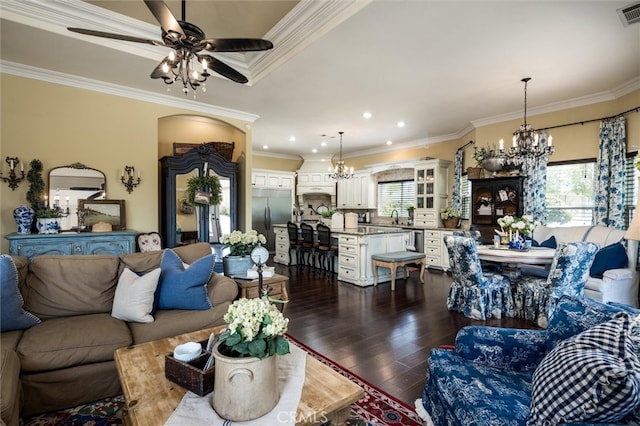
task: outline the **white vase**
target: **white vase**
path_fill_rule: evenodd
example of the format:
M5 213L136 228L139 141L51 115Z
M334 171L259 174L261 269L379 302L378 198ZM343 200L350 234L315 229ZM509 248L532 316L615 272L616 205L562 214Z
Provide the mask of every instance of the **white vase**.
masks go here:
M277 383L277 356L268 356L261 359L254 357L231 357L221 354L219 350L219 342L214 346L213 353L215 360L215 376L213 402L213 407L220 417L233 421L246 421L258 418L270 412L277 404L279 400L279 393Z

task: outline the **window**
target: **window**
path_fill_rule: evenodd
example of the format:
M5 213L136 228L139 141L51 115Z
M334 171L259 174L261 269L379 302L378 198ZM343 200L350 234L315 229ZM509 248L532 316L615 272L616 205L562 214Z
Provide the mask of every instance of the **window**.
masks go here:
M633 165L634 159L636 155L636 152L627 153L625 168L625 179L626 183L625 188L625 226L627 229L635 213L635 208L638 202L637 195L638 188L637 187L638 178L640 174L637 169Z
M547 225L552 226L568 226L591 225L594 198L595 176L595 159L590 159L585 161L566 163L550 164L547 168L546 200L547 214Z
M461 203L462 205L461 218L466 219L471 219L470 211L471 189L470 181L465 173L461 177L461 182L460 186L461 190Z
M415 187L414 180L404 180L400 181L378 182L378 216L390 216L394 209L398 211L399 216L408 217L407 206L413 206L415 195Z

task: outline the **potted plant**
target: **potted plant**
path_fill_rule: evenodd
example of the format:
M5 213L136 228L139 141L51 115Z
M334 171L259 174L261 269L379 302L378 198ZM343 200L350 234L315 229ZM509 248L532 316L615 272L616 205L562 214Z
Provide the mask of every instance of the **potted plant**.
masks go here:
M459 226L460 218L460 213L450 206L446 206L448 207L441 208L439 212L440 216L445 228L456 228Z
M192 176L187 182L187 187L185 192L186 200L189 204L219 205L222 199L222 188L218 176L214 175Z
M334 210L326 210L321 212L321 215L323 219L323 223L329 226L331 225L331 218L335 212Z
M482 163L486 157L487 153L486 148L474 146L474 150L473 157L476 163L476 167L467 167L467 175L468 179L476 179L481 177L482 167Z
M223 257L223 264L224 274L228 276L237 275L246 275L248 269L253 266L253 262L250 257L251 252L256 246L266 244L266 237L262 234L258 234L256 230L251 230L245 233L239 230L235 230L229 234L223 234L219 241L230 249L229 255Z
M260 417L273 409L278 401L276 355L284 355L290 353L289 342L283 337L287 330L288 321L276 307L264 298L242 298L233 302L223 318L228 325L226 330L222 333L213 349L216 370L214 388L213 409L223 418L235 421L246 421ZM242 379L233 380L235 375Z
M60 209L47 207L39 209L36 213L37 225L38 232L41 234L53 234L57 233L60 229L60 225L58 220L61 216L61 212Z

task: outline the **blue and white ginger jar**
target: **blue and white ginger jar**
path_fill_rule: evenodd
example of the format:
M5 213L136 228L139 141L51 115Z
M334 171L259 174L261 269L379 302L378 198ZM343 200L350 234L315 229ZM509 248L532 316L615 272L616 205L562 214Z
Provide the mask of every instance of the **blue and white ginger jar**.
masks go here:
M34 211L29 207L22 205L13 210L13 215L18 227L17 234L30 234L31 232L30 228L33 221L34 215Z

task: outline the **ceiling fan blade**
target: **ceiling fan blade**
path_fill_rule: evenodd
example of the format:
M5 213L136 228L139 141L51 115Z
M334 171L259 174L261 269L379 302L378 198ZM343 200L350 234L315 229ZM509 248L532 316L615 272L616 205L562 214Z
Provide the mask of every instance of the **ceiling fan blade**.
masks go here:
M200 41L200 45L204 50L219 52L228 52L259 51L272 49L274 45L270 41L261 39L243 38L211 38Z
M165 44L159 41L144 39L136 37L124 35L91 30L79 28L68 27L67 29L70 31L86 35L94 36L119 40L126 41L144 43L159 46L166 46Z
M207 68L235 82L243 84L247 83L248 79L242 74L234 69L223 62L211 56L207 55L196 55L201 63L203 58L207 60Z
M165 32L170 33L176 33L181 35L177 38L182 39L186 37L186 36L182 28L166 4L161 0L143 0L151 12L158 21Z

